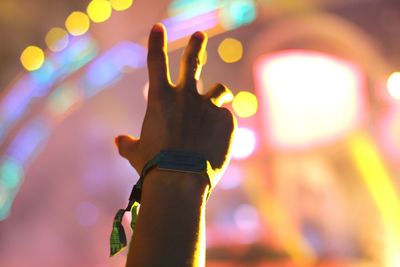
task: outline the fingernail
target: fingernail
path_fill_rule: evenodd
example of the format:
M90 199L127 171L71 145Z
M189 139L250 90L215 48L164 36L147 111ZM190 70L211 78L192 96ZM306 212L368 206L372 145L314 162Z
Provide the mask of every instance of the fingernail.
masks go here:
M205 34L203 32L199 31L198 31L193 34L197 39L204 40L205 38Z
M153 32L163 32L164 30L163 26L161 25L163 24L158 23L154 25L152 29Z

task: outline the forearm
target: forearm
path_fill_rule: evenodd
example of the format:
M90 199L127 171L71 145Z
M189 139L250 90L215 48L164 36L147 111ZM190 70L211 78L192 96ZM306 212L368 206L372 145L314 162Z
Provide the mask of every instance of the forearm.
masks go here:
M127 267L138 266L204 266L205 256L205 207L208 184L206 179L200 175L194 174L153 170L148 175L145 179L143 188L141 205L134 233L129 250Z

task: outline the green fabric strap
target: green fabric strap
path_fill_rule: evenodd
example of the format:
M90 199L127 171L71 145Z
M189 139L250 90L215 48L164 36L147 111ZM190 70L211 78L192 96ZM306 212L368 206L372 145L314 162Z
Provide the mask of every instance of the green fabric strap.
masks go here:
M119 209L115 216L113 223L113 227L112 232L110 238L110 256L114 256L125 248L127 244L127 240L125 232L122 223L123 217L126 211L125 209ZM137 217L139 204L138 202L134 202L132 206L130 211L132 220L130 225L133 233L135 226Z

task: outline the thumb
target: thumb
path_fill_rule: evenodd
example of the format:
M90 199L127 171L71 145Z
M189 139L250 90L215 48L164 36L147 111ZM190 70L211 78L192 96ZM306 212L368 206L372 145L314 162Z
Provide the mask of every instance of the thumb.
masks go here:
M138 148L139 139L133 137L128 135L120 135L115 138L115 143L118 149L120 155L130 161L132 160L132 157L136 154L137 146Z

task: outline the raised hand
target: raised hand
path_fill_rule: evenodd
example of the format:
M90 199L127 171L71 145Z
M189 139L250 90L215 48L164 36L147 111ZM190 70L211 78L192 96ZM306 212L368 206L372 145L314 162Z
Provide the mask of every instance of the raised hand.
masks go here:
M202 61L208 37L202 32L197 32L192 35L181 59L179 80L176 85L171 82L168 65L166 30L162 24L155 24L150 34L148 46L148 60L149 82L148 104L141 132L140 139L125 135L119 136L116 141L120 155L127 159L139 174L147 162L163 149L181 150L200 153L211 163L216 175L210 178L213 185L217 182L230 159L230 151L236 120L228 109L219 107L228 99L226 95L231 95L230 91L222 84L215 84L206 95L199 95L196 85L203 65Z

